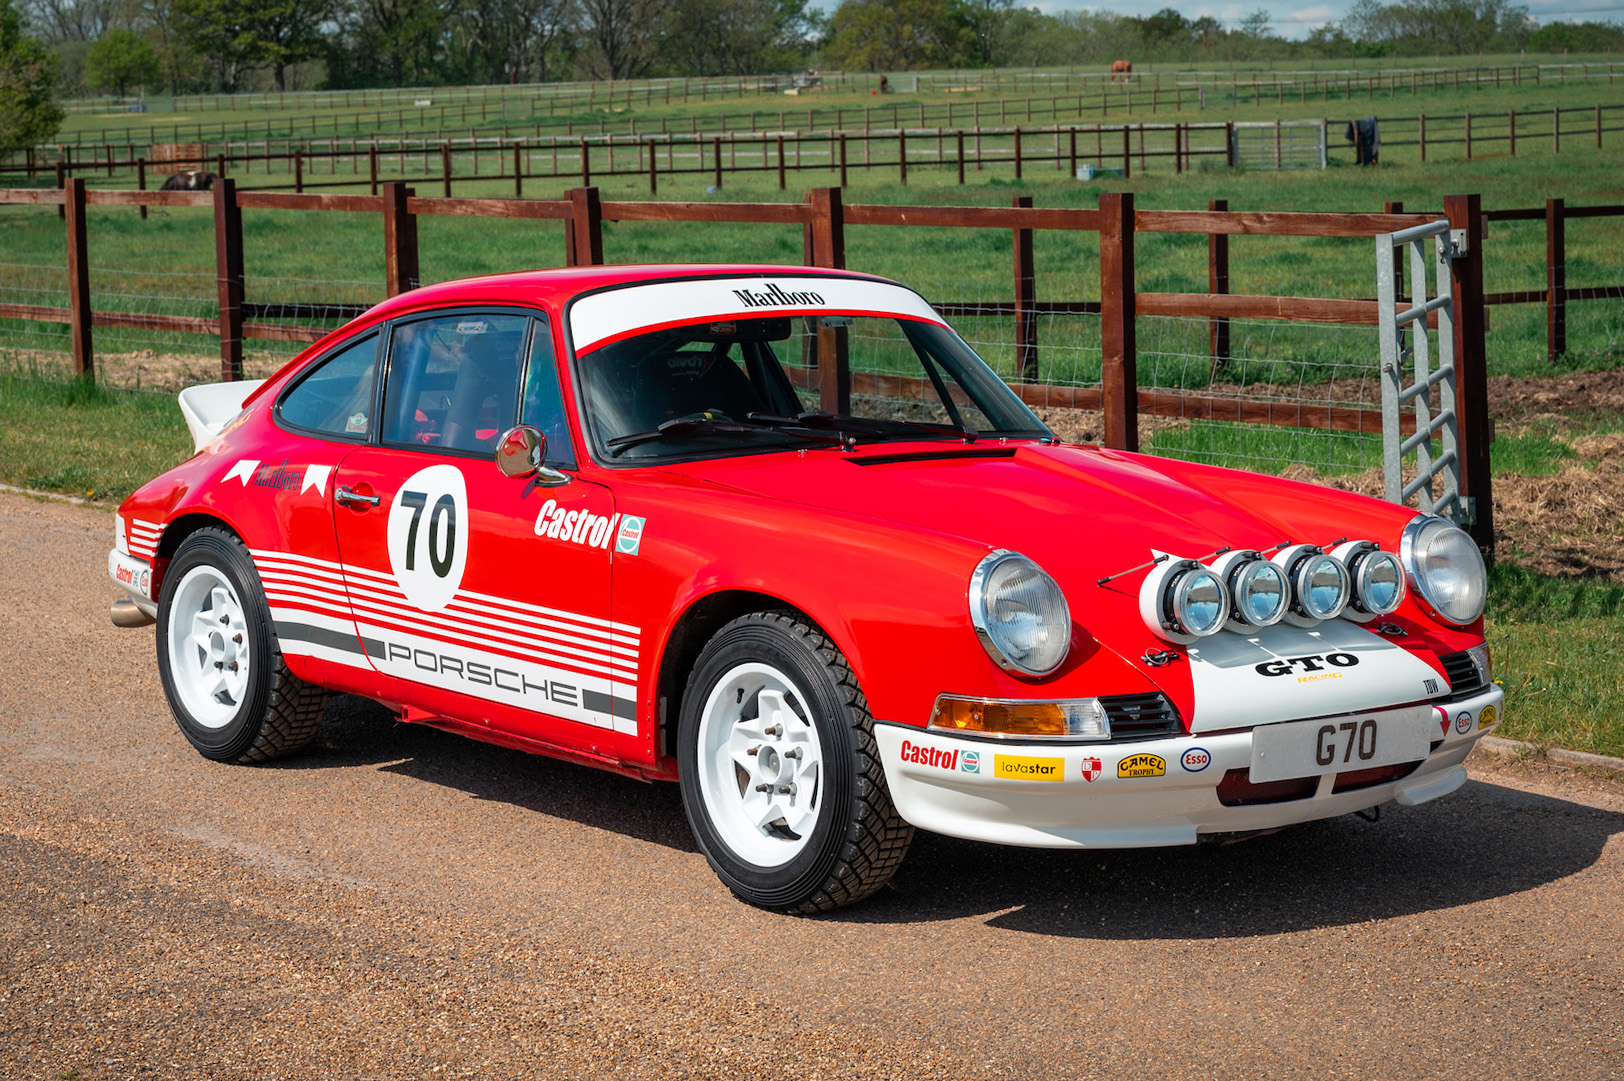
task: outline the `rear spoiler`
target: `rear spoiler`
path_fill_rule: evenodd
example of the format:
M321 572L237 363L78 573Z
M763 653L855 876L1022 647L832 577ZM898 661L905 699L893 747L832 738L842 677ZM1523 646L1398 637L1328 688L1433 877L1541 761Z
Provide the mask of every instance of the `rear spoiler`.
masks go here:
M266 380L254 380L198 385L186 388L178 396L179 404L193 438L195 449L200 450L240 413L245 399L260 388Z

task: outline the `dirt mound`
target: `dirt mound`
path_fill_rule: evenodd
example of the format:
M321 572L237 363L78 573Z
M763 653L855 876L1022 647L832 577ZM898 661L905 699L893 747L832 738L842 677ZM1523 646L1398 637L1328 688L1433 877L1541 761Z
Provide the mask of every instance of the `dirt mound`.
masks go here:
M1547 421L1564 426L1580 425L1606 415L1617 415L1624 411L1624 368L1605 371L1578 372L1536 377L1492 377L1489 397L1491 413L1497 419L1516 424Z

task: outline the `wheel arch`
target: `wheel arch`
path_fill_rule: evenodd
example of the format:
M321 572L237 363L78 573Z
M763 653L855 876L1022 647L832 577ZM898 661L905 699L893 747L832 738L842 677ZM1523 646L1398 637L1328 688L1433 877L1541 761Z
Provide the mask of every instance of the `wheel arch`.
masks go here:
M180 515L165 525L155 555L162 559L172 558L186 538L203 528L221 528L242 540L241 533L229 522L220 516L206 512L192 511Z
M674 759L676 730L679 720L688 676L704 647L721 628L738 617L754 612L775 610L791 612L835 640L829 629L800 606L768 593L745 589L724 589L694 599L673 622L662 652L656 680L656 712L659 728L657 750L661 757Z

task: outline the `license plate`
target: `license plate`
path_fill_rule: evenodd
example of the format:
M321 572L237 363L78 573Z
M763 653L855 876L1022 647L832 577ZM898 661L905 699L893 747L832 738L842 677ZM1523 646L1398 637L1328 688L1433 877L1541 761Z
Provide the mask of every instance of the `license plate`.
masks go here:
M1254 729L1250 778L1255 783L1346 772L1423 760L1429 752L1434 722L1431 706L1420 706L1356 716L1266 725Z

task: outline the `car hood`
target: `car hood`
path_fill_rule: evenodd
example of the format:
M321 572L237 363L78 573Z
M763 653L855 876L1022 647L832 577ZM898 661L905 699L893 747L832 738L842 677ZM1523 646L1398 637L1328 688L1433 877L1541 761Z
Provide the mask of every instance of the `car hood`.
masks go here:
M822 451L674 467L697 478L769 498L845 512L947 534L1029 555L1060 579L1093 581L1148 559L1153 551L1198 558L1224 545L1269 548L1285 540L1329 541L1331 537L1298 537L1274 510L1290 497L1279 491L1270 501L1258 498L1263 489L1290 490L1302 486L1248 474L1224 474L1245 480L1238 498L1172 475L1162 460L1086 447L1032 444L891 448L882 445L850 454Z

